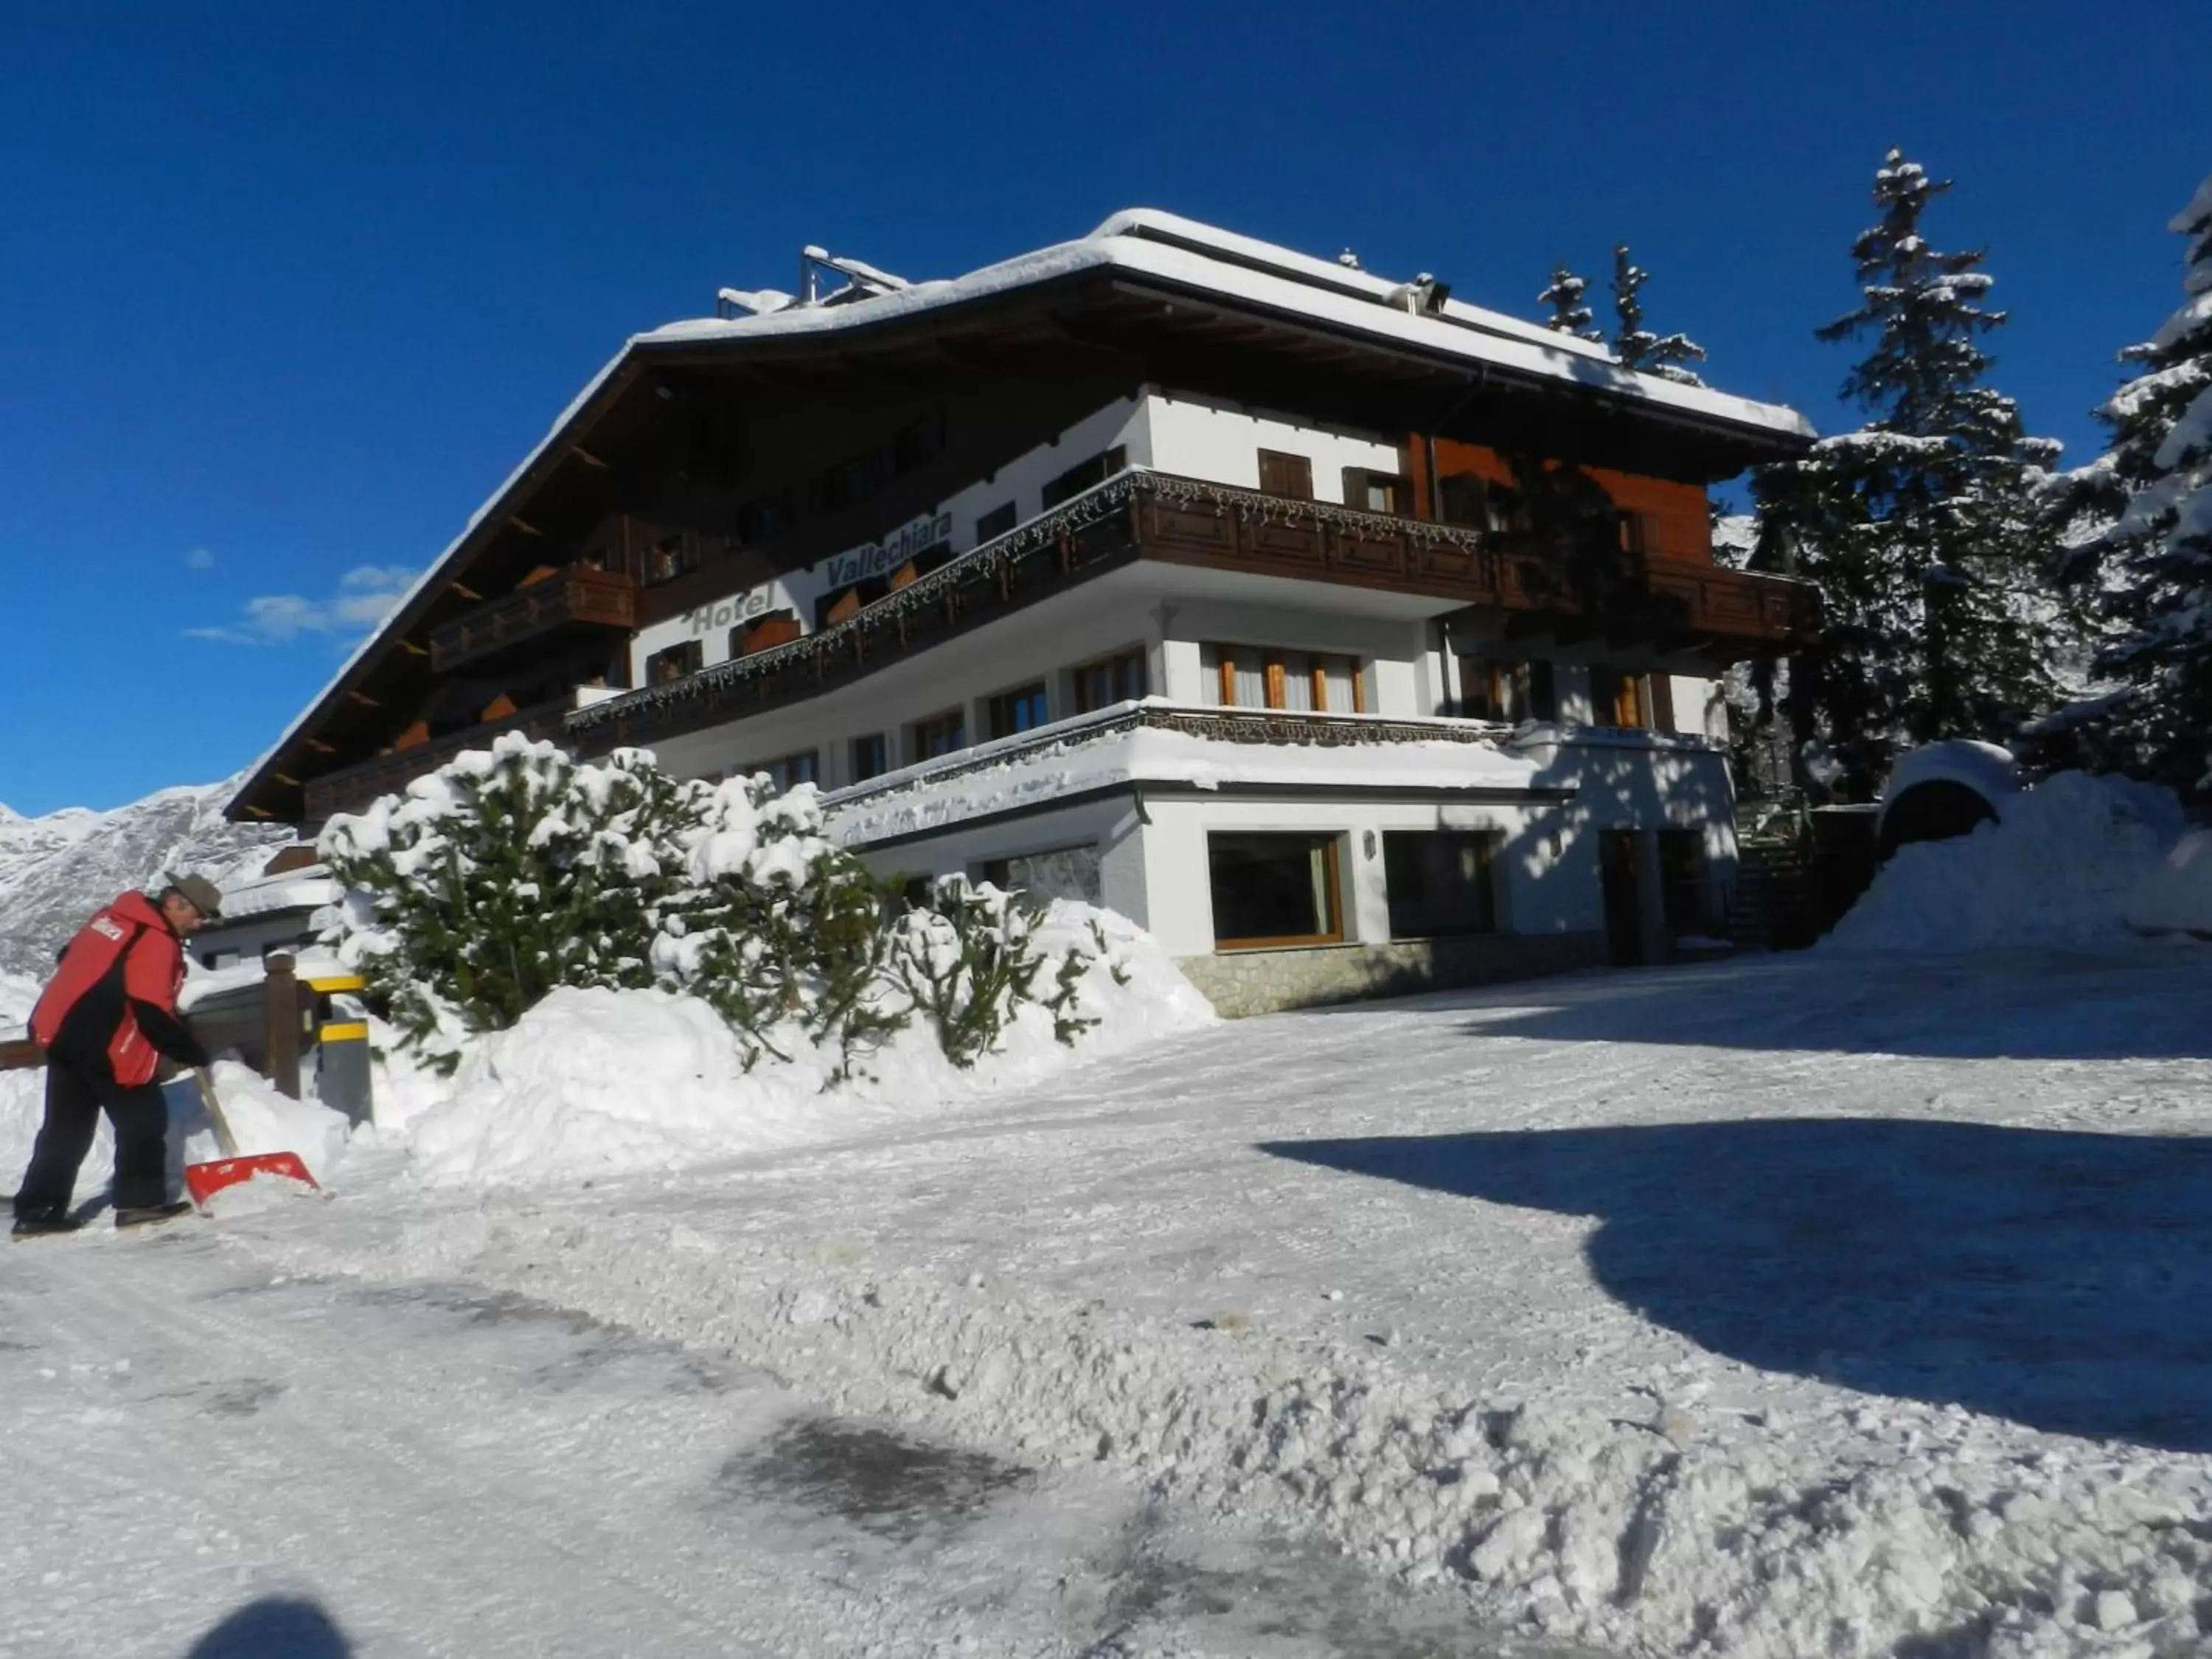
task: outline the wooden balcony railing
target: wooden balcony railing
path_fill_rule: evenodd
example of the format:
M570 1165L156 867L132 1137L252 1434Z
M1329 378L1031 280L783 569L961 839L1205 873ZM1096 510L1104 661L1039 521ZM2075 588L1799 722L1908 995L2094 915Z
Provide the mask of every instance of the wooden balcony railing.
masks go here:
M1649 641L1657 649L1689 650L1717 644L1723 655L1771 652L1810 638L1818 623L1815 591L1804 583L1719 568L1661 563L1610 547L1593 547L1587 560L1568 560L1513 536L1280 497L1169 474L1127 471L806 636L728 659L675 680L596 702L569 715L568 728L590 750L713 726L828 690L1087 578L1140 558L1424 596L1460 606L1494 606Z
M520 731L535 738L561 738L563 735L562 719L570 704L565 700L533 707L501 720L483 723L306 780L304 787L305 823L317 826L339 812L358 812L382 795L402 791L410 781L431 771L466 750L488 747L494 738L506 732Z
M556 630L574 626L602 628L626 633L635 628L635 592L629 577L580 563L474 609L461 617L433 630L429 641L431 666L434 673L490 658L516 645L538 640Z

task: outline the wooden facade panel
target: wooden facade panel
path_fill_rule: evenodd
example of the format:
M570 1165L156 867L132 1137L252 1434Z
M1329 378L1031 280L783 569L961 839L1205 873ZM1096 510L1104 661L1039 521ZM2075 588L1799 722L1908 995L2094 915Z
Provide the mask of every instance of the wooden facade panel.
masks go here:
M1328 563L1333 568L1358 575L1402 578L1409 574L1403 537L1368 534L1338 527L1329 535Z
M1424 538L1414 542L1412 574L1421 578L1466 585L1471 590L1487 595L1497 591L1495 561L1478 548L1455 542Z
M1268 520L1244 526L1242 539L1245 553L1254 557L1277 561L1318 570L1328 563L1320 527L1312 522L1293 523Z
M1237 526L1228 514L1193 510L1155 501L1148 505L1145 517L1150 538L1163 545L1182 548L1225 558L1236 553Z

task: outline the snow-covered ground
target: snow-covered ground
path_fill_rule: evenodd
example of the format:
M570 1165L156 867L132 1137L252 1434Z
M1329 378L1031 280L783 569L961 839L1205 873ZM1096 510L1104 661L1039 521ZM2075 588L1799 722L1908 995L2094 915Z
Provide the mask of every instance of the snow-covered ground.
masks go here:
M276 1593L313 1598L362 1653L1528 1653L1917 1656L2203 1655L2212 1638L2212 947L2181 939L2091 951L1884 960L1844 951L1569 980L1198 1030L1006 1095L701 1168L549 1187L427 1188L396 1146L359 1146L331 1171L332 1200L258 1204L150 1239L100 1233L19 1248L1 1279L8 1487L63 1494L0 1517L0 1581L18 1587L0 1653L185 1650L194 1635ZM121 1551L162 1621L117 1633L107 1557Z

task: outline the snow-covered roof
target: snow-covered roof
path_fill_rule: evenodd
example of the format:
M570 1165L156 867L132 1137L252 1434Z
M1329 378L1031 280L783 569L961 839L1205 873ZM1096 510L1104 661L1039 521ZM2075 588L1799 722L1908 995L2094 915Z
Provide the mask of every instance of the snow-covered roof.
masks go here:
M1134 209L1114 214L1085 237L1012 258L957 278L918 282L833 305L793 305L756 316L678 320L630 337L557 416L547 432L393 606L385 625L363 641L246 774L257 781L422 596L449 579L447 567L477 530L558 445L581 412L639 353L671 346L784 337L864 328L1093 270L1114 270L1212 295L1242 308L1271 311L1404 348L1627 398L1681 417L1719 422L1780 440L1802 441L1816 434L1796 410L1626 369L1595 343L1449 298L1429 315L1399 307L1407 284L1157 210Z
M708 318L673 322L635 337L629 346L751 339L847 329L964 302L1088 270L1109 270L1158 279L1236 301L1462 359L1630 396L1666 409L1795 439L1811 439L1814 429L1795 410L1624 368L1601 347L1533 323L1448 298L1433 314L1412 312L1394 302L1407 285L1158 210L1133 210L1114 215L1085 238L1030 252L954 279L916 283L844 305L795 307L741 319Z

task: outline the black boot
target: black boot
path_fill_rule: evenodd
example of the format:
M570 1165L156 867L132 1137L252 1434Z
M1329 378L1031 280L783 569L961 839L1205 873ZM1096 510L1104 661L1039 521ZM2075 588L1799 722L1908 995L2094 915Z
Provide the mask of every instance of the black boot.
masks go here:
M119 1207L114 1212L114 1224L119 1230L168 1221L192 1212L195 1206L189 1200L180 1200L156 1206Z
M57 1212L21 1215L15 1218L12 1229L12 1237L20 1238L75 1232L82 1225L81 1222L65 1213Z

